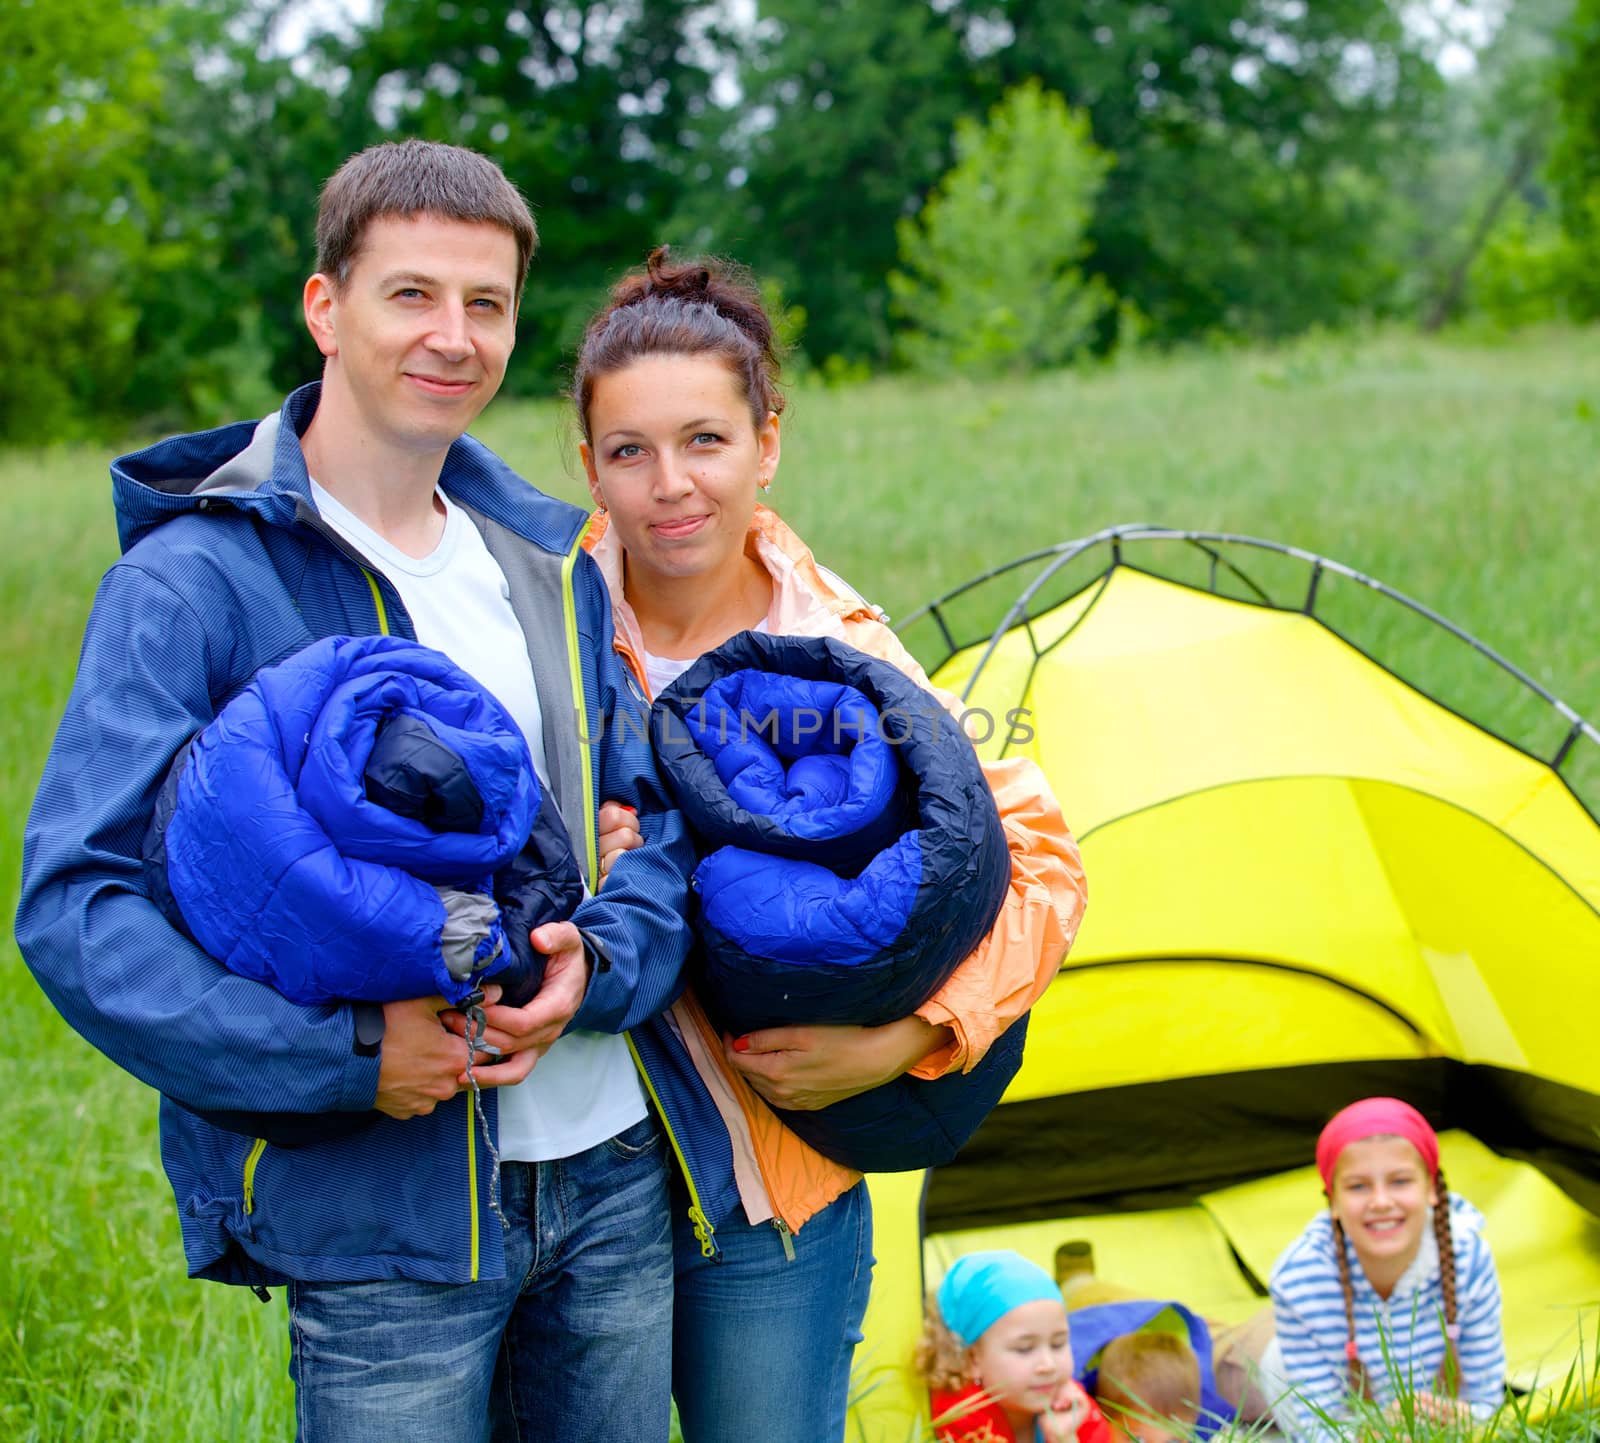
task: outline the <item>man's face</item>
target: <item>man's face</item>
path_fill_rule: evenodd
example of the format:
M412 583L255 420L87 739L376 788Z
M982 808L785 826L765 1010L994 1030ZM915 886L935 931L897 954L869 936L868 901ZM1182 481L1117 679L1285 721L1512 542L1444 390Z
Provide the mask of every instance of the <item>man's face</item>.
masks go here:
M308 324L326 360L324 396L358 432L351 439L379 447L422 453L441 452L463 434L499 388L514 343L518 254L512 233L497 226L422 215L409 218L380 218L366 227L358 255L342 288L320 274L307 282L305 299Z

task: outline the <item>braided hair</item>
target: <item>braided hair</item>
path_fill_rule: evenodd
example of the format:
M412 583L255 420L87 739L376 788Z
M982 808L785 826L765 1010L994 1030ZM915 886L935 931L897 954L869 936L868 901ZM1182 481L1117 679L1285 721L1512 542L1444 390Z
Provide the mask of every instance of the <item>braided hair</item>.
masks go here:
M1437 1203L1433 1209L1433 1224L1439 1257L1441 1287L1444 1304L1445 1357L1439 1372L1438 1389L1451 1397L1459 1396L1460 1370L1456 1258L1450 1224L1450 1201L1444 1176L1441 1169L1434 1175ZM1345 1347L1350 1390L1355 1397L1371 1397L1370 1383L1357 1349L1353 1288L1344 1230L1336 1216L1332 1221L1333 1239L1343 1299L1347 1330Z
M570 394L586 441L592 442L588 417L596 381L650 355L713 355L722 359L739 384L758 431L769 415L783 411L780 350L771 319L751 278L733 263L712 258L676 261L664 245L651 252L644 267L629 272L613 286L608 301L589 321L579 350Z
M1443 1296L1446 1349L1438 1380L1440 1390L1452 1398L1459 1396L1460 1374L1456 1257L1450 1222L1450 1200L1444 1176L1442 1170L1436 1173L1435 1183L1438 1201L1433 1211L1433 1222L1439 1255L1441 1286Z

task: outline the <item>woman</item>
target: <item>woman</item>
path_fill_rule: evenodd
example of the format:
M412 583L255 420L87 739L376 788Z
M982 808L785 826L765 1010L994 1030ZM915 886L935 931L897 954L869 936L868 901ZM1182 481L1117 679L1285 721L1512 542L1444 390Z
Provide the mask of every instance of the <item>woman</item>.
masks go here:
M974 1065L997 1036L1031 1006L1056 972L1081 919L1085 895L1078 852L1040 770L1028 760L985 763L1012 852L1011 891L990 936L923 1008L890 1026L782 1028L727 1040L716 1032L691 992L665 1018L667 1040L692 1062L714 1141L674 1119L690 1206L675 1208L676 1266L674 1390L687 1443L842 1439L851 1359L866 1304L872 1262L869 1204L860 1176L807 1147L767 1108L818 1109L899 1076L935 1077ZM771 322L753 288L717 265L673 262L664 249L619 283L587 329L573 380L583 462L597 510L587 541L614 598L617 648L651 697L705 653L744 629L836 637L894 664L932 691L928 679L873 609L828 570L757 496L772 485L779 464L781 396ZM617 850L637 843L625 811L602 808L602 874Z

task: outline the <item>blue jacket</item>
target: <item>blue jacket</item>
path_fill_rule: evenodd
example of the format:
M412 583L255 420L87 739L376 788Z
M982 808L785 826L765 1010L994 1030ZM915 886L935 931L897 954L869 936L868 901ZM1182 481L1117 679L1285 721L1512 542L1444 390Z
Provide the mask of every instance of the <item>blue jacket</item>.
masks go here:
M317 408L318 386L294 392L276 416L171 439L115 462L111 474L123 557L103 578L86 631L77 678L27 826L16 936L28 965L68 1023L115 1061L161 1092L162 1157L174 1190L190 1274L237 1283L391 1278L452 1282L504 1275L501 1229L488 1210L489 1161L463 1095L421 1118L380 1120L351 1137L299 1146L270 1145L252 1126L263 1115L369 1110L376 1093L378 1057L357 1049L351 1005L297 1006L261 982L234 975L188 940L154 905L141 869L141 844L161 781L178 750L262 669L328 634L415 633L394 588L316 515L299 440ZM595 564L579 549L584 513L533 490L479 443L465 437L449 449L440 484L473 518L506 574L542 699L552 792L587 878L595 877L594 811L601 796L635 805L646 844L617 861L603 891L573 914L595 964L574 1028L621 1033L662 1011L681 989L690 840L659 784L636 689L613 653L611 609ZM712 1179L695 1197L724 1195L712 1106L671 1037L642 1030L635 1049L655 1059L645 1077L690 1174Z

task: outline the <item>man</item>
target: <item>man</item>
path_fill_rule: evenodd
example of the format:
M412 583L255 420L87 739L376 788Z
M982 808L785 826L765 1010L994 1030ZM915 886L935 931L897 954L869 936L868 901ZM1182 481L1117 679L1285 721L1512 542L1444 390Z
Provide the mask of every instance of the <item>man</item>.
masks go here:
M311 1440L478 1439L492 1421L496 1437L666 1438L672 1284L665 1146L622 1032L663 1008L679 990L689 849L680 819L664 805L642 726L604 723L634 706L614 654L604 583L579 545L583 513L537 493L464 433L502 382L536 232L524 200L491 161L460 148L410 141L358 153L325 186L318 217L318 270L304 286L305 321L324 358L323 381L293 393L274 417L162 442L112 467L123 559L103 579L87 629L79 672L28 826L17 937L30 967L69 1022L109 1056L161 1092L162 1149L192 1275L256 1287L287 1284L299 1436ZM162 918L141 878L141 845L161 779L176 752L258 671L325 635L385 631L436 647L490 688L518 721L594 886L596 797L636 807L644 844L611 860L603 894L532 934L548 965L542 991L521 1010L492 1005L476 1076L501 1157L505 1229L492 1209L490 1160L465 1093L466 1043L442 1023L440 997L362 1007L302 1007L220 966ZM303 1142L305 1114L376 1109L383 1117L335 1141Z

